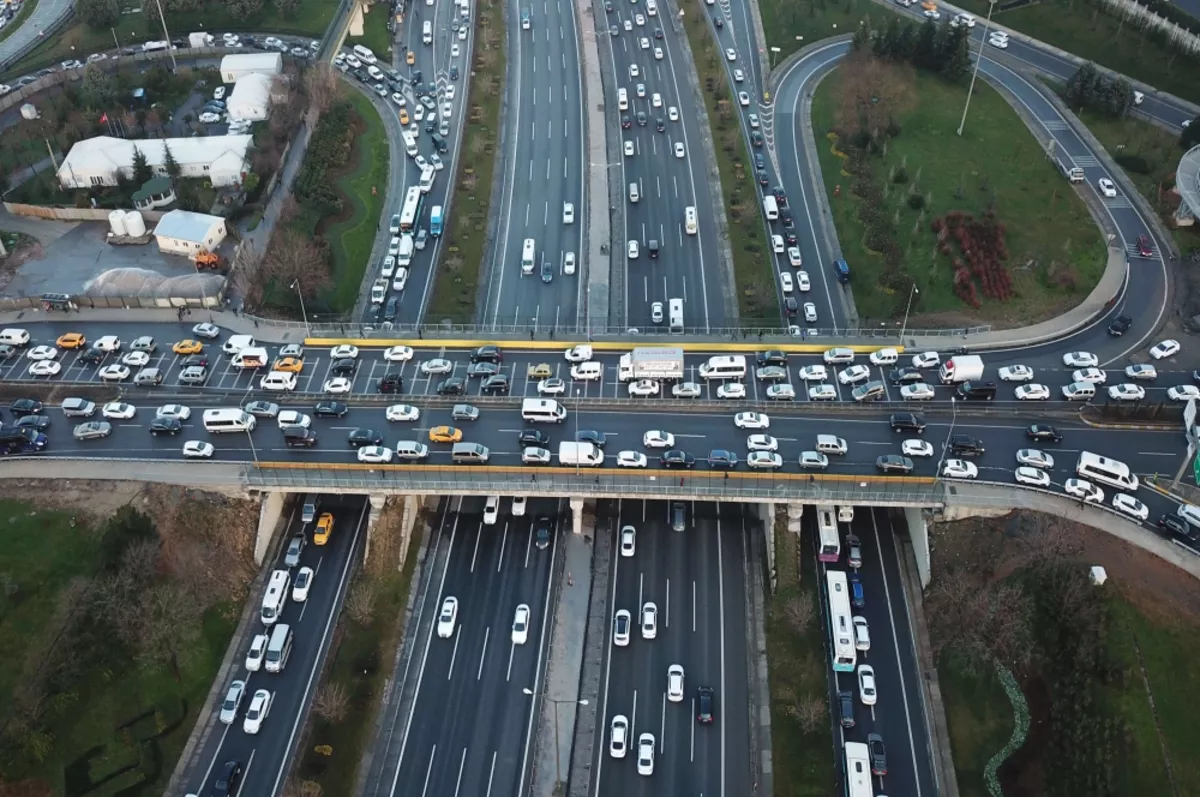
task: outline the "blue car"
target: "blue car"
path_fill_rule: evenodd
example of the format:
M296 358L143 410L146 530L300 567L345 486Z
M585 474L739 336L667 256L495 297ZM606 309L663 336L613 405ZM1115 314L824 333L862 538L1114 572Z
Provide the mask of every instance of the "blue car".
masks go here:
M854 608L861 609L865 607L865 594L861 579L857 573L850 575L849 580L851 591L851 601Z

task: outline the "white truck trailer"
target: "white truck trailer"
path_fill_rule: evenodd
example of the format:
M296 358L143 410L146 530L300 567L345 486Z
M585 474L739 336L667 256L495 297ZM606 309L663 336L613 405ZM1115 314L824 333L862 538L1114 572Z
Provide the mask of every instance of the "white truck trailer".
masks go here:
M671 380L681 380L684 376L684 350L679 347L639 347L626 354L622 355L619 361L619 379L624 382L640 379Z

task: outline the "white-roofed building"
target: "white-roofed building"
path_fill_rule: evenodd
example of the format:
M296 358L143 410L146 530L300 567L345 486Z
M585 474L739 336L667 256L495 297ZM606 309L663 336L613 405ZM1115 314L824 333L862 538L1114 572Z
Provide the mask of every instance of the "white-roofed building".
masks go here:
M257 73L244 76L238 79L228 100L227 109L231 119L243 119L251 121L262 121L268 118L272 99L272 88L275 76Z
M227 235L225 220L221 217L181 210L172 210L163 215L155 228L154 233L161 251L167 253L193 256L198 253L214 251Z
M130 140L105 136L100 136L75 143L56 173L64 189L116 186L119 172L132 179L135 148L141 151L156 175L166 175L165 154L167 147L181 169L181 178L208 179L215 188L240 183L249 169L249 152L253 139L252 135L231 135L202 137Z
M227 84L236 83L241 77L251 74L264 74L269 76L281 74L283 70L282 57L280 53L247 53L243 54L232 54L224 56L221 61L220 70L222 81Z

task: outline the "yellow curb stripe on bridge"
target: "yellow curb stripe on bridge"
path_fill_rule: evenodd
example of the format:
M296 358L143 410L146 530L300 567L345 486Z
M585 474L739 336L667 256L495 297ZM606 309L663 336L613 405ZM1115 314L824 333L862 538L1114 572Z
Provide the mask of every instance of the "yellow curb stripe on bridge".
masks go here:
M827 344L767 344L704 342L674 342L670 341L638 342L588 342L581 340L562 339L558 340L508 341L498 345L495 340L477 339L410 339L314 338L305 338L305 345L312 347L332 347L340 345L352 345L362 348L389 348L395 345L404 345L417 349L468 349L493 344L519 350L540 350L561 352L575 345L589 345L596 351L617 351L624 352L636 347L678 347L686 351L751 353L770 349L799 354L820 354L832 348L848 348L859 354L868 354L886 348L895 349L899 354L904 351L904 346L841 345L831 341Z

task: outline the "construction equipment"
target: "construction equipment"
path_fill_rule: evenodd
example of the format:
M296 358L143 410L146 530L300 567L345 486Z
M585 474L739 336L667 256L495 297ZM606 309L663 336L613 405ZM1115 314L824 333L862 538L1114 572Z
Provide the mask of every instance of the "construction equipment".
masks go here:
M218 270L224 268L226 264L225 259L216 253L208 252L201 252L195 256L195 265L198 270L203 269L209 269Z

